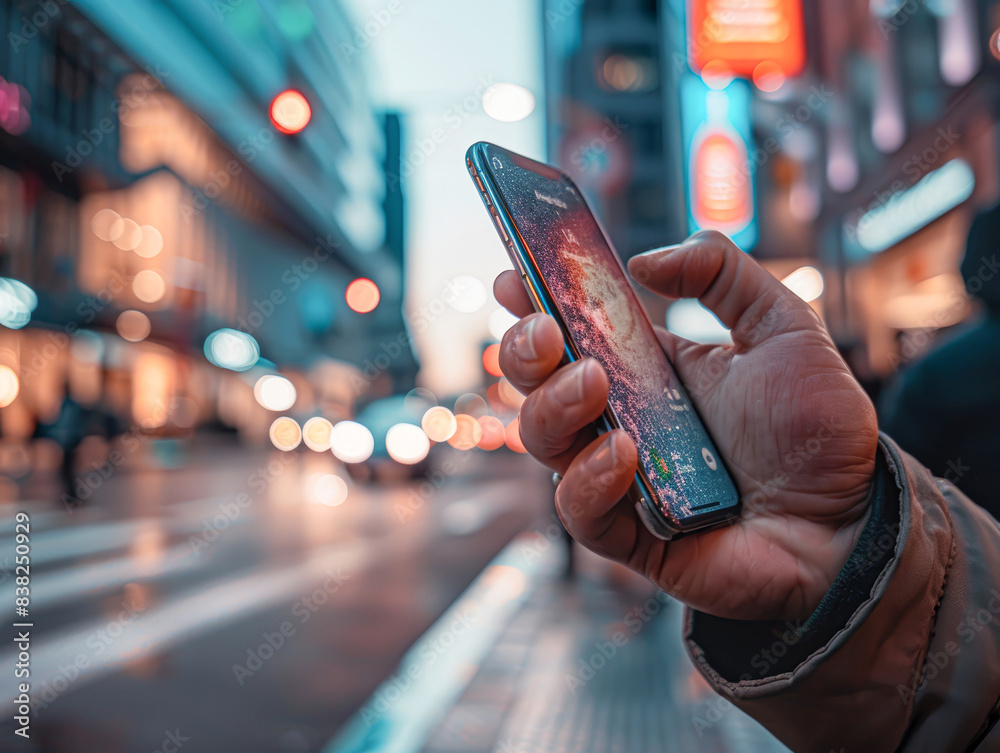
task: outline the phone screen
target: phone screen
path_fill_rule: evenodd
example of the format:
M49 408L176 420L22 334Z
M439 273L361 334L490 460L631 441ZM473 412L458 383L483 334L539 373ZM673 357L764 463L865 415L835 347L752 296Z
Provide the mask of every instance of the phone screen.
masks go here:
M684 519L736 504L738 495L716 449L665 354L619 260L576 187L562 175L509 152L492 146L488 151L490 172L515 224L579 353L599 360L610 380L609 406L621 428L636 441L644 477L658 498L654 502L669 518Z

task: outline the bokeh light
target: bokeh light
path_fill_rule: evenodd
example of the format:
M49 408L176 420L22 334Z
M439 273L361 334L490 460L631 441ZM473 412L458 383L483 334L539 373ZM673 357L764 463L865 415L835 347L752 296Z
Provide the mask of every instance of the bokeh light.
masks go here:
M527 452L520 437L519 430L519 419L515 418L505 427L505 443L508 448L518 453L525 453Z
M386 435L386 449L390 457L399 463L408 465L420 462L427 456L430 446L430 442L427 436L421 428L412 424L400 423L391 426Z
M257 402L265 409L278 412L288 410L294 405L297 397L296 389L292 382L283 376L275 375L264 375L257 380L254 387L254 396Z
M374 438L370 430L358 422L345 420L339 422L333 427L331 439L331 449L334 456L345 463L360 463L371 457L374 449Z
M158 255L162 251L164 243L162 235L159 230L151 225L143 225L140 227L141 235L139 243L134 249L135 253L144 258L152 258Z
M91 221L91 229L95 236L104 241L112 242L120 238L125 228L124 221L118 213L108 208L104 208L94 214Z
M502 340L504 335L508 329L516 323L519 319L505 309L499 308L490 315L488 322L488 328L492 337L498 341Z
M503 373L500 367L499 359L500 349L500 344L491 344L484 349L482 359L484 368L488 374L498 377L502 377Z
M533 112L535 105L535 97L528 89L516 84L505 82L501 82L492 85L485 90L482 97L483 108L487 115L496 120L503 122L514 122L524 119Z
M485 304L488 298L486 287L479 279L469 276L458 276L451 281L444 293L446 301L456 310L463 313L473 313L481 309Z
M18 329L24 327L30 320L31 314L37 306L38 301L37 296L33 290L21 281L8 278L0 278L0 324L11 329Z
M457 428L452 437L448 440L448 444L457 449L462 450L470 450L476 447L482 438L482 428L477 419L470 415L466 414L460 414L455 416Z
M487 414L489 410L486 400L481 396L475 393L465 393L456 399L454 410L455 414L468 414L475 418Z
M127 218L122 220L122 232L113 240L113 244L120 249L127 251L133 250L138 247L142 239L142 231L139 225L133 220Z
M357 313L369 313L376 308L380 300L380 292L378 286L368 278L358 278L351 282L346 289L345 299L349 307Z
M223 328L212 333L206 338L204 349L205 354L209 361L217 366L235 371L245 371L254 366L260 356L259 346L254 338L249 334L230 328Z
M455 415L447 407L437 406L431 408L424 413L421 422L421 427L431 441L438 442L444 442L449 440L455 433L458 427Z
M6 365L0 365L0 408L4 408L10 405L16 398L19 392L19 380L13 369Z
M301 443L302 433L298 423L293 419L287 416L283 416L276 419L270 426L269 434L272 444L278 449L282 451L290 451L295 449Z
M140 270L134 277L132 285L133 292L138 300L148 303L155 303L159 301L164 297L166 290L166 283L161 275L156 270Z
M338 506L344 503L348 497L349 491L347 484L341 477L333 474L324 474L315 479L313 489L316 499L322 504L333 507Z
M506 378L499 380L498 387L498 393L501 400L507 405L515 409L519 409L525 398Z
M116 329L119 335L124 339L130 342L139 342L146 338L151 332L151 324L149 319L144 313L134 310L126 310L119 315L116 321Z
M291 135L301 132L308 124L311 118L311 107L303 94L296 90L286 90L275 96L270 107L270 119L277 130L287 135Z
M331 449L333 427L330 421L323 417L318 416L308 419L303 426L303 441L309 449L319 452L324 452Z
M404 409L408 412L414 414L421 414L431 407L437 404L438 400L436 396L431 390L421 387L416 387L408 392L404 398Z
M762 91L770 93L778 90L784 85L786 78L784 71L776 62L770 60L766 60L759 63L754 69L752 76L754 84Z
M481 416L478 420L481 430L481 437L477 445L481 449L490 451L498 449L504 445L505 441L505 427L502 421L497 416Z

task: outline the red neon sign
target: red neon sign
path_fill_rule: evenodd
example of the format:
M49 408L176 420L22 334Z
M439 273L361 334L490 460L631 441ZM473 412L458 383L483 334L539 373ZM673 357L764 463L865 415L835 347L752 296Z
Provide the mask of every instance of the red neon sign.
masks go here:
M798 75L805 65L804 25L801 0L688 0L688 40L689 58L693 69L700 73L707 67L715 74L723 73L750 78L761 64L767 64L769 71L782 73L786 78Z

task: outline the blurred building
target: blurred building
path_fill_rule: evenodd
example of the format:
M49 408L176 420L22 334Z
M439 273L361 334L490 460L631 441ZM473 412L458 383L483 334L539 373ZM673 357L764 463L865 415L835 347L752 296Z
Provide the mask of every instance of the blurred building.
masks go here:
M8 0L0 5L0 30L8 42L0 56L0 272L9 281L0 293L0 358L19 376L19 396L4 410L1 429L6 438L29 435L34 422L56 415L66 385L79 401L105 401L125 419L148 427L181 430L216 419L256 436L266 434L268 415L253 399L253 381L263 370L286 373L298 387L299 411L320 409L339 419L360 399L411 385L416 368L401 312L403 254L401 198L385 176L398 174L399 117L376 113L367 98L363 42L337 2L208 0L186 3L137 2ZM261 350L258 368L240 373L210 364L203 349L207 336L223 327L251 336ZM289 89L302 94L309 107L272 112L274 96ZM354 300L344 294L357 278L368 279Z
M664 42L672 21L656 0L586 0L579 2L547 0L543 3L549 159L569 172L591 198L619 252L626 257L651 247L679 240L685 234L682 195L679 123L678 70Z
M701 227L721 228L821 311L863 375L879 380L926 348L937 331L963 320L973 308L957 271L972 211L997 199L997 30L1000 25L1000 4L989 0L862 0L803 3L799 0L631 0L627 2L545 0L545 17L550 157L574 175L594 199L622 256L677 239ZM713 323L687 304L678 320L683 334L711 338Z

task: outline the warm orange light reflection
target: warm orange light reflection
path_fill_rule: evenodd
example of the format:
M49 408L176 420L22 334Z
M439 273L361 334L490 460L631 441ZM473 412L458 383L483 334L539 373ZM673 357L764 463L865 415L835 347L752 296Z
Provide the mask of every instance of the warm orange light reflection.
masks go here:
M301 430L297 422L293 419L284 415L275 420L272 424L269 431L269 435L272 442L276 448L282 451L289 451L295 449L301 443Z
M527 452L520 438L519 431L519 418L516 418L507 425L505 431L505 442L508 448L518 453L525 453Z
M774 61L766 60L758 64L753 71L753 80L758 89L765 92L773 92L778 90L785 82L786 78L784 73L780 67Z
M431 440L437 442L449 441L458 429L456 418L448 408L441 406L437 406L427 410L421 420L421 427Z
M477 419L483 433L477 447L481 449L490 451L495 450L503 446L505 442L505 427L502 421L494 416L483 416Z
M498 383L498 393L501 400L507 405L513 408L519 408L526 398L505 378Z
M144 258L151 258L156 256L162 251L164 243L162 235L159 230L151 225L142 225L140 228L141 235L139 243L135 246L134 250L136 254Z
M134 250L140 243L142 239L142 231L139 225L133 220L127 218L123 220L122 231L118 237L113 240L114 245L120 249L125 250Z
M353 311L360 313L369 313L376 308L380 300L380 292L378 286L372 281L366 278L358 278L349 284L346 291L345 298L348 305Z
M309 449L319 452L324 452L331 449L332 433L333 426L326 418L317 416L306 421L302 429L304 442Z
M692 68L699 73L711 61L721 61L734 76L750 77L759 63L766 60L772 61L785 77L793 77L800 73L805 63L805 45L802 0L742 0L737 4L729 0L690 0L688 8L688 34Z
M159 301L164 297L166 290L166 284L162 276L157 272L153 270L142 270L138 272L133 280L132 288L135 295L139 300L148 303L154 303Z
M100 239L106 241L114 241L121 237L124 230L124 222L118 213L108 208L104 208L94 214L91 221L91 228L94 234Z
M502 377L503 373L500 367L499 360L500 344L490 344L484 351L482 359L485 370L492 376Z
M280 132L290 135L301 132L311 120L311 107L302 93L295 90L285 90L273 98L270 109L270 117L273 124Z
M9 406L17 396L19 391L19 380L13 369L5 365L0 365L0 408Z
M146 338L149 334L151 330L151 324L149 318L141 312L133 310L126 310L121 313L117 319L116 324L116 329L119 335L124 339L130 342L138 342Z
M460 414L455 416L457 427L455 432L448 442L452 447L461 450L470 450L477 446L482 437L482 428L477 419L470 415L466 414Z

